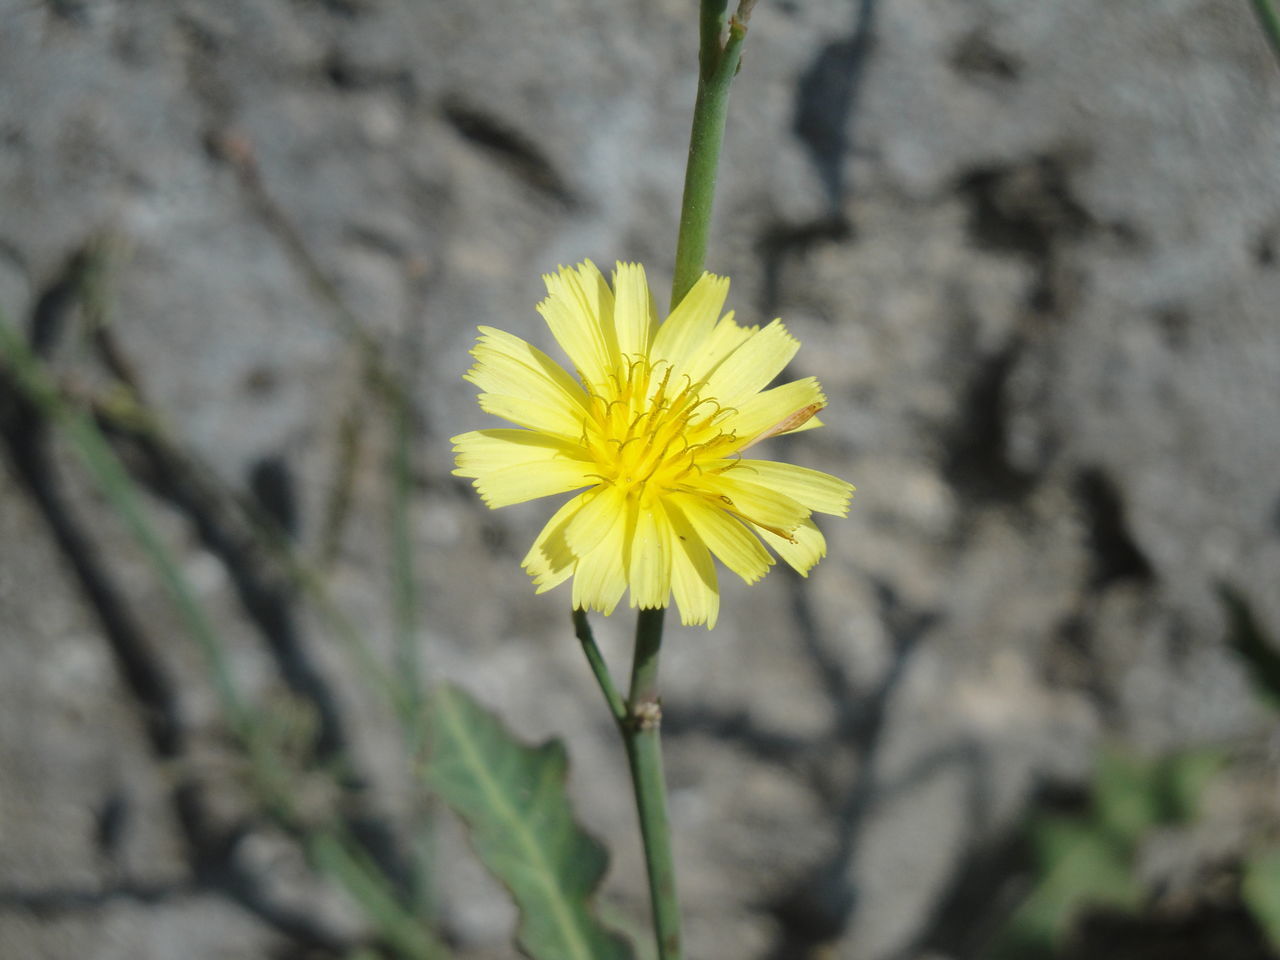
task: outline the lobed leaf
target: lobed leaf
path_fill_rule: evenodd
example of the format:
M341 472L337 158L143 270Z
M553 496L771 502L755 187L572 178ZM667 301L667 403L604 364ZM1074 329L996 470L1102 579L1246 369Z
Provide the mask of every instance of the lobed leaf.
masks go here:
M517 741L495 717L459 688L445 684L432 696L429 721L430 761L426 774L427 782L468 826L474 847L484 865L509 889L520 911L516 943L525 954L537 960L633 960L630 944L598 920L590 902L607 867L607 851L575 822L566 792L567 757L559 740L531 748Z

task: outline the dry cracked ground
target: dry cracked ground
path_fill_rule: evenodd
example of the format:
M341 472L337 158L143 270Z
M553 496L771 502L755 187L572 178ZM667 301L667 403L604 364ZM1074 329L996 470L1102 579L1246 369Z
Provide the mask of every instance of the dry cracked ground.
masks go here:
M850 518L826 524L831 554L806 581L778 571L753 588L729 581L717 629L671 628L664 668L668 774L691 957L967 958L1028 869L1016 839L1027 812L1086 792L1096 749L1115 740L1150 754L1216 744L1234 757L1197 828L1148 843L1141 869L1193 913L1240 912L1202 879L1278 831L1280 740L1232 643L1232 612L1265 644L1280 636L1280 75L1244 0L760 0L733 96L709 267L732 277L731 306L753 323L781 315L804 344L791 372L821 377L831 401L826 428L790 439L785 453L859 485ZM640 928L645 898L623 758L570 631L563 593L535 597L517 563L546 512L538 504L491 514L451 472L448 436L484 424L462 375L477 323L497 324L543 344L540 273L580 259L644 261L659 290L668 281L696 63L691 2L344 0L0 0L0 304L75 401L98 416L229 647L232 679L298 743L298 789L306 804L340 803L349 826L393 878L409 869L404 826L419 814L393 729L333 635L244 523L246 500L294 538L368 642L393 655L389 532L406 528L417 557L415 646L429 675L459 681L529 739L566 738L578 815L614 852L601 902L622 927ZM344 957L368 936L360 913L308 868L295 839L254 813L206 671L154 571L59 432L5 380L0 400L0 955L17 958ZM446 934L461 958L509 957L514 912L445 817L433 858ZM384 402L391 377L407 385L413 446L407 517L395 517L387 475L396 432ZM625 656L625 616L597 624L606 649ZM314 771L340 754L357 760L334 789Z

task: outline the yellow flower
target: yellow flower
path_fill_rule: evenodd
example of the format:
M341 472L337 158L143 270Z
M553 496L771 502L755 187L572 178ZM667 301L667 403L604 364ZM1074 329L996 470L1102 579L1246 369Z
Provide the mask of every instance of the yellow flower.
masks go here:
M476 430L453 438L458 476L469 477L491 509L586 487L553 515L522 562L542 593L573 577L573 607L611 613L629 587L631 607L667 607L673 592L683 623L715 625L720 602L712 554L751 584L775 562L760 540L803 575L826 553L825 540L810 517L815 512L846 516L853 486L830 475L795 465L743 458L741 453L765 438L821 425L815 415L827 402L815 377L767 388L800 346L777 319L764 328L737 326L731 312L721 316L729 280L706 273L660 325L641 265L618 263L612 289L590 261L544 277L549 295L537 308L576 369L577 381L543 352L516 336L483 326L467 379L481 389L480 408L525 428Z

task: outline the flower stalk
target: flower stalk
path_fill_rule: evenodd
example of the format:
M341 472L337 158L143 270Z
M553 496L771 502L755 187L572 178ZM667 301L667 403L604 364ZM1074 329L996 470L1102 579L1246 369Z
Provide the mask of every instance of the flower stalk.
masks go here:
M624 700L616 687L595 641L585 611L573 610L573 620L576 632L625 745L635 795L647 867L655 934L660 960L678 960L682 955L680 920L666 802L665 778L662 765L660 736L661 706L656 683L662 637L664 608L639 611L629 696Z
M726 121L730 85L739 68L751 10L756 0L743 0L728 21L725 40L727 0L702 0L700 20L699 80L692 123L674 270L671 304L673 309L691 288L703 271L710 229L713 200Z
M664 608L639 610L630 689L624 718L618 724L628 756L647 866L653 922L660 960L679 960L683 955L680 914L672 853L660 735L661 711L658 676L663 630ZM724 41L727 0L701 0L699 73L682 201L670 304L673 311L703 273L710 230L714 195L727 117L730 85L739 68L749 15L755 0L743 0L727 24L728 36Z
M633 668L626 720L620 727L626 747L638 812L647 867L654 927L660 960L678 960L682 955L681 930L660 740L661 708L657 685L657 676L662 638L664 609L640 610L637 620Z

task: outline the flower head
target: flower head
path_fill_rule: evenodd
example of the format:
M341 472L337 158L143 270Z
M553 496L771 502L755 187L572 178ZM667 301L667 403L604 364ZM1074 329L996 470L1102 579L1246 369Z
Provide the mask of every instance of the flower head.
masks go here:
M550 518L522 563L542 593L573 577L573 607L611 613L628 588L632 608L666 607L673 593L684 624L715 624L720 603L712 554L750 584L761 578L774 561L761 540L803 575L825 554L825 540L811 519L813 511L845 516L854 487L834 476L790 464L745 458L743 452L765 438L821 425L815 414L827 404L815 377L765 389L793 357L799 345L777 319L764 328L737 326L731 312L721 316L729 280L705 273L663 323L659 323L641 265L618 263L611 287L590 261L544 277L549 296L537 307L578 373L576 380L551 358L517 336L482 326L468 380L481 389L480 408L518 425L519 429L485 429L453 437L458 476L469 477L491 509L581 489Z

